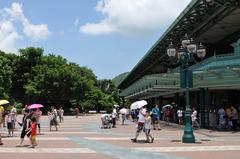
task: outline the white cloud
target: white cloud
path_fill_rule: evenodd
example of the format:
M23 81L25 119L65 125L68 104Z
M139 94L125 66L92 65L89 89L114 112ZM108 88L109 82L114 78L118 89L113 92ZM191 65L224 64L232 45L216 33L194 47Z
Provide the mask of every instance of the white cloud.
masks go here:
M0 49L4 51L10 52L14 52L16 51L15 44L17 40L21 39L21 36L18 34L13 26L12 22L8 21L3 21L1 22L0 23Z
M32 24L27 21L23 23L24 28L23 29L24 32L26 36L30 37L31 38L35 41L41 40L43 39L47 39L48 37L51 33L48 29L48 25L45 24L35 25Z
M95 23L88 23L80 27L80 32L88 34L104 34L116 32L123 34L131 35L142 34L146 33L150 31L158 30L168 24L176 18L191 0L120 0L122 1L116 0L99 0L95 10L105 17L99 22Z
M14 2L12 4L10 8L6 8L0 9L0 49L6 51L16 51L16 50L15 46L18 40L23 39L22 37L26 36L35 41L46 39L51 33L48 28L48 25L44 24L37 24L39 25L32 24L24 14L22 9L22 5L18 3ZM22 28L21 28L17 28L18 24L22 24ZM20 35L19 30L21 30L22 29L23 35Z
M98 35L96 34L106 34L116 31L114 26L106 21L102 21L102 22L94 24L95 23L88 23L83 26L80 27L80 31L86 33Z

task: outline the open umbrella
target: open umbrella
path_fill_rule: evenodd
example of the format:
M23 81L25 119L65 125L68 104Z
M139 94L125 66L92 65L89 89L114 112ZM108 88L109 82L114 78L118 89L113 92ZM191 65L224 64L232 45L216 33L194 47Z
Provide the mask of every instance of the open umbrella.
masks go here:
M137 101L131 104L130 108L131 110L134 109L139 109L144 106L148 104L147 101L143 100L139 100L141 101Z
M41 104L33 104L29 106L28 105L28 109L35 109L45 107Z
M125 108L121 108L123 109L120 109L119 113L120 111L120 114L128 114L128 110Z
M172 109L174 107L172 105L168 104L166 105L165 105L161 108L163 109L168 107L168 108Z
M9 101L5 100L0 100L0 105L9 104Z
M120 107L119 105L115 104L114 105L115 108Z

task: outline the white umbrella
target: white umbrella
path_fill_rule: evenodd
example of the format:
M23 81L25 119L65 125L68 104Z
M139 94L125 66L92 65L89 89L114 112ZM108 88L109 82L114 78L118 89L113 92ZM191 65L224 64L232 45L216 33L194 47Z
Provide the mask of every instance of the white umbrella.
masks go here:
M170 109L174 107L173 106L169 104L165 105L161 108L163 109L169 107Z
M119 105L115 104L114 105L115 108L119 107Z
M143 100L139 100L141 101L137 101L131 104L130 108L132 109L130 110L135 109L139 109L144 106L148 104L147 101Z
M120 111L120 114L128 114L128 110L125 108L121 108L123 109L120 109L119 113Z

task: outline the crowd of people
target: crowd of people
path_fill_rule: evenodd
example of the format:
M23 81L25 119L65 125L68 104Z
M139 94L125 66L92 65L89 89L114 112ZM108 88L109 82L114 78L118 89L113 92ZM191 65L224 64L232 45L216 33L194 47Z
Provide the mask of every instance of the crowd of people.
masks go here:
M41 120L42 112L39 108L33 109L29 109L27 105L22 109L22 119L21 121L17 120L17 110L15 106L12 106L11 110L5 111L3 110L1 106L0 113L0 127L7 127L8 133L8 137L10 137L14 136L14 131L16 131L18 124L21 128L20 140L19 142L16 146L18 147L22 147L25 136L29 137L29 144L30 142L29 148L33 148L37 146L37 143L36 136L41 133ZM48 112L49 124L50 132L53 125L54 126L55 126L57 132L58 128L59 122L63 122L64 118L63 119L64 111L61 106L58 110L54 107L52 107L50 112L49 110ZM0 132L0 145L3 145L2 138Z
M217 115L218 113L218 128L220 129L237 130L239 128L240 128L239 116L238 111L234 106L230 106L229 105L225 106L221 106L218 110Z
M119 109L115 107L114 106L113 110L111 114L102 114L101 116L102 124L102 128L115 128L116 126L116 120L120 118L120 123L124 124L124 122L129 115L130 113L133 122L136 122L136 132L135 137L131 139L133 143L134 142L137 142L137 139L139 135L142 131L144 132L146 136L146 141L144 142L150 143L154 141L154 137L150 134L151 130L161 130L160 121L160 120L164 121L165 125L169 125L170 122L173 122L174 115L176 115L176 120L178 124L183 125L185 122L185 110L181 107L177 107L177 112L175 109L172 105L168 104L162 107L160 107L157 103L154 108L150 109L150 110L145 107L144 106L139 109L125 110L127 108L123 108ZM198 113L194 106L192 107L190 116L191 120L192 128L200 128L200 125L198 121Z

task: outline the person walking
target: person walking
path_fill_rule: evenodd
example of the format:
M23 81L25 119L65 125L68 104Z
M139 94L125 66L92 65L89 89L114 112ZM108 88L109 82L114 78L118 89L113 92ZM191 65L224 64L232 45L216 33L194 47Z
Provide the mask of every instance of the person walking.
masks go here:
M112 112L112 128L116 128L116 121L117 111L115 107Z
M40 125L40 121L42 113L42 112L39 108L34 112L34 116L36 117L36 120L38 128L38 132L40 135L40 130L41 126Z
M37 133L37 126L36 117L34 116L32 116L31 121L31 125L29 130L30 134L30 139L29 137L30 140L30 144L32 144L28 147L30 148L35 148L37 145L36 139Z
M13 136L13 130L14 132L13 128L13 124L10 112L9 110L8 113L6 116L6 120L5 120L7 124L8 134L9 138L11 136Z
M182 108L179 108L177 112L178 120L180 125L184 124L183 123L183 112Z
M142 107L141 106L138 116L137 127L136 125L137 128L135 136L135 138L132 138L131 141L133 142L137 142L137 139L140 133L144 128L145 118L146 113L146 109Z
M63 122L64 118L63 119L64 111L62 107L60 107L59 111L60 115L59 118L60 122Z
M18 147L21 147L23 143L24 139L24 138L27 134L28 138L30 135L31 134L26 131L30 128L30 121L32 114L30 114L28 109L25 109L24 111L24 115L22 119L22 122L18 122L18 123L22 128L21 134L20 136L20 140L19 144L15 145Z
M127 110L124 106L121 110L120 108L119 114L120 112L121 116L122 125L124 125L126 119L127 111Z
M222 105L218 111L218 128L223 129L226 127L226 120L225 117L226 119L226 114L224 108L223 110L223 106Z
M152 123L150 113L148 110L146 113L144 127L144 131L147 139L146 142L148 143L152 143L154 141L154 137L152 137L151 133L150 135L151 129L151 121ZM150 139L151 137L151 141Z
M153 126L153 130L156 130L156 126L158 130L161 130L160 125L160 111L159 106L157 103L154 108L153 108L151 112L152 114L152 120Z
M195 108L193 106L193 111L191 116L192 124L193 129L195 127L200 128L200 126L197 120L197 112Z
M57 115L57 111L53 106L52 108L52 112L48 112L49 120L50 118L50 130L51 132L51 127L54 126L55 126L57 132L58 130L58 126Z
M15 108L14 104L10 112L11 118L13 125L13 130L15 130L15 125L16 121L17 111L16 106Z

